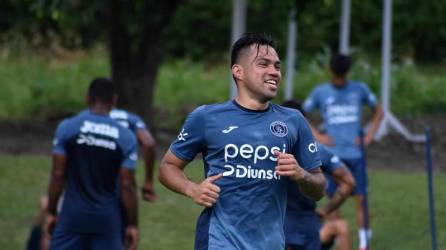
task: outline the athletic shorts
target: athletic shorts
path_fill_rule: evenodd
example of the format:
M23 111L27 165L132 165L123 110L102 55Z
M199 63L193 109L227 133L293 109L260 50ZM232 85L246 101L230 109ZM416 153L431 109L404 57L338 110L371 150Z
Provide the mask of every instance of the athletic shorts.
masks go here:
M78 250L82 249L95 250L123 250L123 244L121 235L117 234L103 233L82 233L68 232L56 227L51 237L50 250Z
M287 214L285 223L284 228L286 246L294 250L321 250L319 231L321 226L321 222L319 217L314 212L307 215L302 214L290 213Z
M364 166L363 166L361 158L357 158L359 159L341 159L343 163L347 166L354 178L356 183L356 186L352 193L352 195L365 195L367 185L367 181L366 179ZM336 183L332 180L331 179L328 183L327 188L327 192L330 197L334 194L337 188L337 187Z

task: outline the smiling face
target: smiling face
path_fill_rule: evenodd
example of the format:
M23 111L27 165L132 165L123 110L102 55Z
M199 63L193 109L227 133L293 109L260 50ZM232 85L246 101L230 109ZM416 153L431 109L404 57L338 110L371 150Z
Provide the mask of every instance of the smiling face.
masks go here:
M280 65L280 59L275 49L270 46L254 44L242 51L239 63L232 66L232 72L238 84L239 95L243 98L247 97L252 100L261 103L266 103L277 96L278 89L281 78Z

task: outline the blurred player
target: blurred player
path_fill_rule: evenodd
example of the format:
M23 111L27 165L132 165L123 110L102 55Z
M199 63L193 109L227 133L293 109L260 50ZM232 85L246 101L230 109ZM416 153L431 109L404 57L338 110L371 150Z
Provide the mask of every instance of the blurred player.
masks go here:
M320 228L321 250L330 250L335 244L337 250L351 250L351 243L348 223L345 219L339 218L339 217L336 211L326 217L321 229Z
M91 82L87 97L89 111L65 120L57 128L54 142L53 157L53 165L49 187L48 198L49 199L47 220L48 230L52 234L50 249L108 249L123 249L122 239L121 202L126 214L127 226L125 230L125 245L127 249L136 249L138 236L137 221L137 201L134 186L134 170L137 158L137 140L131 131L123 127L109 117L109 113L116 99L111 81L104 78L96 78ZM57 211L57 204L64 190L64 199L59 215Z
M288 181L294 181L302 193L318 201L322 196L325 183L324 177L319 167L321 164L310 129L304 118L296 112L268 102L276 97L281 77L279 57L269 36L249 33L244 35L233 45L231 59L232 74L238 89L238 93L235 99L219 104L201 106L190 114L177 138L165 155L161 163L159 180L167 187L191 198L198 204L206 207L198 219L196 230L195 249L219 250L224 249L254 249L258 250L285 249L285 242L283 228L285 213ZM183 172L185 167L198 153L202 153L206 180L197 184L187 179Z
M372 141L383 116L382 110L378 104L374 95L364 83L350 80L347 77L351 65L351 61L350 57L343 55L335 55L330 62L331 81L320 85L315 88L304 103L303 109L307 112L311 112L317 107L320 111L324 122L324 126L326 133L321 133L315 129L312 130L317 140L333 149L335 154L339 156L344 163L348 166L354 177L357 185L353 193L357 206L357 219L359 230L359 237L360 249L366 249L368 238L371 234L370 230L365 227L365 217L363 204L366 188L364 167L361 161L361 154L359 146L359 135L361 128L362 109L364 104L368 105L373 111L373 117L371 123L363 142L367 145ZM333 193L335 186L331 185L329 188L329 193ZM368 217L366 221L370 221Z
M328 182L333 181L338 184L336 191L330 198L325 206L316 210L316 203L299 192L292 192L297 189L295 182L288 182L288 199L285 223L285 231L287 250L321 250L321 240L325 243L325 239L326 231L333 232L332 227L324 230L324 237L320 239L320 235L319 231L321 227L320 218L325 218L332 213L336 211L349 196L355 187L355 182L349 170L343 164L338 157L323 145L317 144L318 150L322 163L321 168L325 175ZM286 101L281 105L298 110L302 112L300 104L294 101ZM346 250L344 247L339 250Z
M153 177L155 154L155 142L154 138L148 129L145 123L139 116L135 114L122 109L113 108L110 113L110 117L118 121L120 124L129 129L135 134L140 146L140 151L144 160L145 168L145 178L143 186L141 190L142 192L142 198L147 201L155 201L157 197L154 190L153 181Z

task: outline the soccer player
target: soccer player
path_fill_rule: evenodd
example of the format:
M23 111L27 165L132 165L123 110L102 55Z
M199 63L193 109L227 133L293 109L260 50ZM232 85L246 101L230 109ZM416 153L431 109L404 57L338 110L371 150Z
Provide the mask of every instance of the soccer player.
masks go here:
M137 201L134 186L134 170L137 158L137 140L131 131L123 127L116 121L109 117L109 113L116 99L111 81L104 78L96 78L90 84L87 97L89 111L65 120L57 128L54 142L53 157L53 164L48 193L48 213L47 220L48 230L52 235L50 249L122 249L124 244L122 239L121 202L126 214L127 226L125 230L125 244L128 249L136 249L138 236L137 221ZM59 214L56 206L64 190L62 206Z
M206 207L198 219L196 228L195 249L254 249L259 250L284 249L285 243L283 228L285 213L288 180L295 182L302 193L318 201L323 195L325 179L319 167L321 164L310 128L303 117L296 112L271 103L270 100L276 97L281 77L279 57L269 36L262 34L247 33L233 44L231 56L231 68L238 90L236 98L220 104L204 105L194 110L188 117L177 138L171 145L161 162L159 180L167 187L192 199L198 204ZM202 153L206 179L200 183L191 182L184 174L184 168L198 153Z
M151 133L144 122L139 116L135 114L122 109L113 108L110 113L110 117L116 120L123 126L131 130L135 134L137 139L139 143L140 151L144 160L145 172L145 178L143 186L141 190L143 199L150 202L156 200L157 196L154 190L153 181L153 177L155 154L155 140Z
M382 109L377 103L375 96L364 83L346 79L351 65L350 57L343 55L336 55L331 59L330 64L331 80L316 87L310 94L304 103L303 108L306 112L310 112L317 108L319 109L324 123L325 133L322 133L315 129L312 130L317 140L333 149L335 154L339 156L344 163L348 166L354 177L357 185L353 193L356 201L357 219L359 230L359 237L360 249L366 249L371 233L369 229L365 227L365 220L370 221L369 218L365 218L364 207L364 195L366 191L365 174L364 167L361 162L360 140L359 136L361 128L362 109L365 104L371 108L373 115L370 126L364 138L365 145L369 145L373 138L378 128L383 115ZM336 188L332 185L330 185L330 194Z
M297 188L295 183L291 182L288 183L288 198L285 222L285 231L287 250L321 250L321 239L325 241L325 237L320 239L320 235L319 231L321 227L320 218L326 218L331 214L336 211L349 196L355 187L355 182L353 177L347 167L341 162L339 158L323 145L317 144L318 150L322 163L321 169L325 175L328 182L333 181L338 185L335 193L331 196L326 205L320 208L316 209L316 203L299 192L291 192ZM282 106L292 108L299 111L305 116L305 114L302 110L300 103L290 100L283 103ZM349 242L346 242L342 237L340 246L349 246ZM346 250L344 247L340 250Z

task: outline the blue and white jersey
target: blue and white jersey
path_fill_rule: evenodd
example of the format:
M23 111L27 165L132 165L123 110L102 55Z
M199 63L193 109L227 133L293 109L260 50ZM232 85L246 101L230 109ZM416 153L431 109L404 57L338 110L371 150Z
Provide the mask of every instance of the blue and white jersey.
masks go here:
M377 103L375 95L369 89L367 85L361 82L352 81L348 81L345 86L338 88L327 82L316 87L305 101L303 107L306 112L310 112L316 108L320 110L324 122L324 126L328 135L334 140L334 153L343 159L354 159L359 158L361 154L359 149L354 140L359 136L361 126L362 108L365 103L373 109Z
M238 249L252 249L259 250L284 249L284 239L283 226L285 214L288 178L278 176L275 172L277 160L273 153L275 150L293 154L301 166L307 170L315 169L321 165L317 148L309 127L302 115L294 110L272 104L265 110L259 111L249 110L242 107L234 101L229 101L224 103L199 107L190 114L177 138L172 144L170 149L176 156L185 161L191 161L198 153L202 153L206 178L222 173L223 177L215 182L221 189L219 198L212 208L205 209L198 219L196 233L195 249L225 250Z
M119 232L121 225L120 207L119 176L120 168L123 167L131 169L135 169L137 158L137 142L133 133L108 116L94 114L87 110L60 123L57 129L54 141L53 154L63 154L67 157L66 169L67 177L65 187L64 200L59 217L57 226L67 231L92 233L109 232L114 231Z
M296 183L292 181L288 181L288 187L287 206L286 210L285 227L284 227L287 244L291 244L302 245L308 237L306 236L309 234L315 234L319 235L320 223L320 217L315 213L316 202L308 198L299 191ZM334 155L326 146L318 143L317 145L322 164L321 168L327 180L332 180L332 174L337 169L343 167L343 165L338 156ZM297 192L293 191L297 189Z
M110 117L119 122L124 127L129 129L136 134L137 130L144 130L148 129L144 121L137 115L128 111L121 109L112 109L110 112Z

